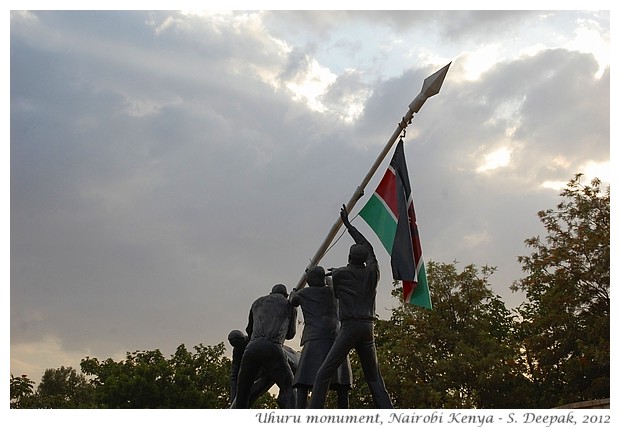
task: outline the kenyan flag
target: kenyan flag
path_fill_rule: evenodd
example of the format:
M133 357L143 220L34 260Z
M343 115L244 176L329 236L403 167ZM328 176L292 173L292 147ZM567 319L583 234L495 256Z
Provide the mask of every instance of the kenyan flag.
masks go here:
M375 232L386 249L390 253L393 279L402 281L405 302L426 308L432 309L430 295L422 253L410 184L404 153L402 138L398 143L388 169L374 193L359 214Z

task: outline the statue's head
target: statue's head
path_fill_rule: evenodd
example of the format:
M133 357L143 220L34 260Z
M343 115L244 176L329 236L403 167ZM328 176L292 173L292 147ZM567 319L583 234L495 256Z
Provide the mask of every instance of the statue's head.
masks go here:
M307 282L309 286L313 286L318 287L325 286L325 271L323 267L319 266L313 266L307 270L306 277Z
M229 333L228 338L229 343L234 347L239 347L244 345L247 341L247 335L242 332L243 331L238 330L234 330Z
M368 257L368 249L364 245L355 243L350 247L349 258L349 262L355 265L359 266L364 264Z
M278 284L274 285L271 291L271 294L280 294L284 296L284 297L288 297L286 286L282 284Z

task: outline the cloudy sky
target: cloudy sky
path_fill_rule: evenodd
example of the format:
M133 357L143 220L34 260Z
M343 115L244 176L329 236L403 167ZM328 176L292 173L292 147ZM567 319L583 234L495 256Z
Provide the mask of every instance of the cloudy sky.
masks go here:
M577 173L610 181L610 13L578 11L443 11L226 11L204 12L123 11L12 11L10 15L10 301L10 372L38 381L46 368L74 366L85 356L120 359L128 351L159 349L168 356L179 346L225 342L229 330L245 328L249 305L278 282L293 288L338 215L340 206L349 200L421 88L423 78L452 62L440 94L428 100L407 130L405 146L425 260L496 266L491 287L512 308L525 298L508 290L511 283L523 275L516 257L528 253L523 240L545 232L535 213L557 205L561 188ZM360 217L352 221L374 243L382 270L377 309L379 317L388 318L397 302L390 296L391 278L388 254ZM327 267L344 265L351 240L346 234L320 263ZM385 169L391 151L353 212L358 212Z

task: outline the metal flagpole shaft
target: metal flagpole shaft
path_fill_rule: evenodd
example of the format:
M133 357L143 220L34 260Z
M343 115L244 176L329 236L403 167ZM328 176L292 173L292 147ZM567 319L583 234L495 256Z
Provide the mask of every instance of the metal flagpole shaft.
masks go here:
M451 62L441 69L426 78L423 83L422 90L408 106L408 110L403 118L368 172L347 203L346 208L349 213L356 203L362 196L366 186L403 130L411 123L414 113L418 112L427 99L439 92ZM338 232L342 224L342 220L339 216L331 228L327 236L311 260L309 267L317 265ZM305 286L306 281L306 277L304 272L295 289L299 290Z

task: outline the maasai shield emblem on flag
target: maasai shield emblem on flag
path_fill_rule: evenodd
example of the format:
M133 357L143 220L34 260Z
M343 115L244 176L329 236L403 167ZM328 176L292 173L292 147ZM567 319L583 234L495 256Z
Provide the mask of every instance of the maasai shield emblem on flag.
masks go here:
M374 193L359 214L375 232L390 255L393 279L402 281L405 302L426 308L432 309L430 295L422 253L413 201L402 141L402 138L398 143L388 169Z

